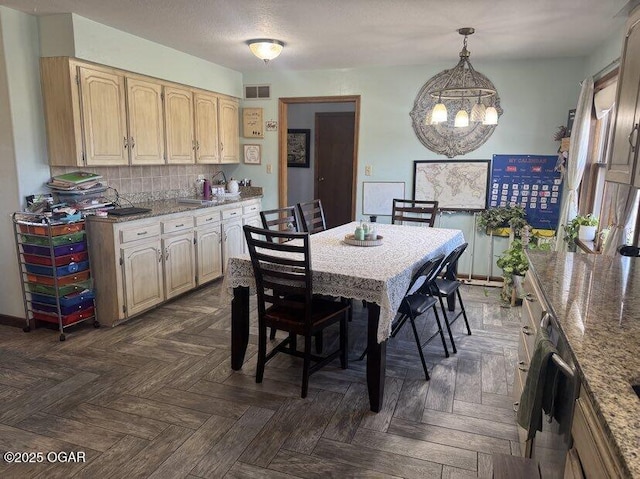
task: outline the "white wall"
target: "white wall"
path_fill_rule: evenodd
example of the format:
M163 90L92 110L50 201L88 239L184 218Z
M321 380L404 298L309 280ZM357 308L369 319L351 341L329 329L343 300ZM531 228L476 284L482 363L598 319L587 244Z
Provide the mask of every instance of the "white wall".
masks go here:
M11 213L22 209L24 196L36 192L44 191L43 184L49 173L47 162L39 78L39 54L37 18L0 6L0 32L1 36L0 57L0 184L3 200L0 204L0 249L4 252L0 257L0 313L24 318L19 269L17 265Z

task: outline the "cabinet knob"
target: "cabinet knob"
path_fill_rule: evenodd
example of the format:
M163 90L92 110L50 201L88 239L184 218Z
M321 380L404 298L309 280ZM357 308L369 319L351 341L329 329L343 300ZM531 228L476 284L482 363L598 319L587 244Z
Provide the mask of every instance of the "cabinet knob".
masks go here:
M513 408L514 412L518 412L518 410L520 403L519 401L515 401L517 402L513 402Z
M165 249L165 261L168 261L169 257L169 249L167 246Z
M527 293L525 296L525 299L530 302L535 302L536 300L536 299L531 293Z
M130 137L130 147L132 150L135 146L135 142L134 137Z
M523 326L522 328L522 332L526 335L531 335L532 333L529 326Z
M162 262L163 254L162 256L162 252L159 248L157 251L158 261L160 263Z
M123 145L126 150L128 147L128 141L127 137L123 137Z
M521 371L526 372L528 371L528 367L524 361L519 361L518 364L518 369Z

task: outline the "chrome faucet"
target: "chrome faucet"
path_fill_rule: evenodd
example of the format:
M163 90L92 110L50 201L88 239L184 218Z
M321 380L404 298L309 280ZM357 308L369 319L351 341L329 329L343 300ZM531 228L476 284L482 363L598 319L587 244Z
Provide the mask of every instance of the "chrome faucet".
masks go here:
M214 174L211 179L211 183L213 184L213 182L214 178L215 178L221 174L222 174L223 178L223 182L222 184L226 185L227 183L226 175L225 174L223 170L220 170ZM220 184L219 182L218 184Z

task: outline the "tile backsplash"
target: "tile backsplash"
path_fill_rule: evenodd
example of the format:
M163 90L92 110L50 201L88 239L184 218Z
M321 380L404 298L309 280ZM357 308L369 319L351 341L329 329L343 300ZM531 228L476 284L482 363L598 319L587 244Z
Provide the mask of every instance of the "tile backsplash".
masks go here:
M52 176L79 170L86 171L102 175L102 183L116 190L119 196L133 202L191 196L196 194L196 180L199 174L203 174L206 178L210 179L221 169L219 165L155 165L151 166L88 167L84 168L72 167L50 167Z

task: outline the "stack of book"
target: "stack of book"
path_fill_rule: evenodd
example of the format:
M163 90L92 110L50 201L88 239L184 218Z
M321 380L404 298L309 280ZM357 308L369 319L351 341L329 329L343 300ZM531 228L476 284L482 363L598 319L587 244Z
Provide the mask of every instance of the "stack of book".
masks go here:
M65 191L82 190L86 190L97 187L103 187L99 181L102 177L101 175L80 171L74 171L76 172L67 173L52 177L47 184L51 189Z
M99 208L112 207L112 202L102 195L108 188L100 183L101 175L80 171L76 171L52 177L48 183L47 181L47 186L55 192L59 200L80 211L94 210Z

